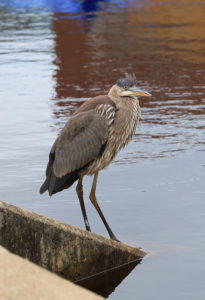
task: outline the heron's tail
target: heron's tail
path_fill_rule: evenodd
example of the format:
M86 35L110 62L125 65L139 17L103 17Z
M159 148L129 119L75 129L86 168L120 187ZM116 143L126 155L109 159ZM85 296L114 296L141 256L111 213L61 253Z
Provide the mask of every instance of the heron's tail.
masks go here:
M43 194L47 189L48 191L49 185L48 179L47 178L42 185L40 189L40 194Z
M40 189L40 194L44 193L47 189L48 191L50 196L64 189L66 189L70 187L75 181L79 179L79 176L77 172L75 171L70 173L69 173L60 178L57 177L51 172L50 176L48 176L42 185Z

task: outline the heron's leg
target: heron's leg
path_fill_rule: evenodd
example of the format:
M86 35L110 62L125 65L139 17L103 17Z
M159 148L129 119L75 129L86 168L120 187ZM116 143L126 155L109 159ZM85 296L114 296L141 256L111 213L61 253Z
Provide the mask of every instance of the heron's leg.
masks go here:
M78 179L78 183L76 187L76 190L80 203L83 216L86 229L86 230L91 231L90 226L88 220L86 211L83 198L83 186L82 184L83 176L80 176L79 181Z
M91 187L90 199L92 203L96 209L104 224L109 234L111 239L118 241L114 234L110 228L100 208L97 202L96 195L95 196L97 182L98 176L98 172L96 172L94 176L92 188Z

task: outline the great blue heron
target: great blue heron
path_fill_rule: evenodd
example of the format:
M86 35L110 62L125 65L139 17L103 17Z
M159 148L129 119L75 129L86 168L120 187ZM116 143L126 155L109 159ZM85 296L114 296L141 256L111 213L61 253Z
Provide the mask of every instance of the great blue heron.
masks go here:
M130 140L135 132L140 116L140 108L137 96L152 96L147 92L140 89L136 86L135 75L126 74L124 78L118 80L111 88L108 95L101 95L83 103L74 113L59 134L50 151L49 160L46 171L46 179L39 190L42 195L47 189L50 196L64 189L68 188L78 179L76 190L80 203L85 224L86 230L91 231L86 212L83 197L83 188L82 181L84 175L94 175L90 196L90 200L96 209L104 224L109 234L111 239L117 240L109 226L97 202L95 193L99 171L108 166L115 157L119 150L125 146Z

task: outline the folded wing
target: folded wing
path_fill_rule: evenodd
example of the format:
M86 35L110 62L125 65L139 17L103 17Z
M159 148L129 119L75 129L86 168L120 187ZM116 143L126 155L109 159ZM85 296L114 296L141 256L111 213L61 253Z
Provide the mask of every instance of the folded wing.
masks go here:
M82 168L97 157L101 151L102 145L106 143L108 131L107 130L108 128L104 118L100 116L93 111L87 111L74 116L71 118L62 131L60 135L54 145L54 149L52 149L55 153L55 157L53 166L53 170L56 177L61 177L71 172L78 170Z
M51 195L61 190L69 187L79 178L78 171L81 170L94 160L95 160L105 147L108 135L108 125L105 118L95 112L95 110L82 112L70 118L70 119L60 133L52 148L49 156L49 160L46 171L46 179L40 189L40 193L44 193L47 189Z

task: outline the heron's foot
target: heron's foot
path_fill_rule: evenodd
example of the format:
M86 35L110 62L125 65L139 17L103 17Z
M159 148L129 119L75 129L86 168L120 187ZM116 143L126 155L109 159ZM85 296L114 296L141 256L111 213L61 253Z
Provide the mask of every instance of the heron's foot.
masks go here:
M121 242L115 237L114 233L112 236L110 236L111 239L116 241L119 242Z
M91 230L88 220L85 220L85 226L87 231L91 232Z

